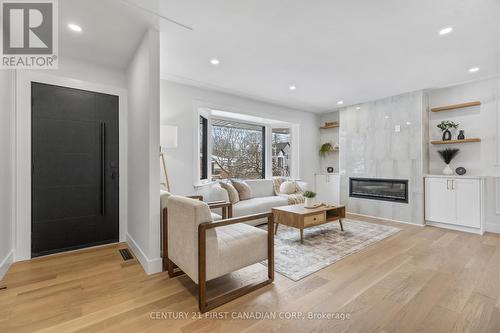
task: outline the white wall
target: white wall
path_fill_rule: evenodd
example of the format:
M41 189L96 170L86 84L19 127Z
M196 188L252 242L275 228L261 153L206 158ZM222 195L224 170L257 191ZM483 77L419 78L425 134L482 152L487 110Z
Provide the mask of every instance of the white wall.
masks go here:
M442 132L435 126L443 120L451 120L460 123L459 129L464 129L466 137L480 137L482 142L446 146L460 149L459 155L450 163L453 170L460 165L467 169L467 175L486 176L486 230L500 232L500 225L496 210L496 203L494 199L496 195L496 189L495 185L497 149L496 139L498 134L497 129L498 105L497 97L500 88L498 78L493 78L430 91L428 93L430 108L473 101L481 101L480 106L429 114L429 129L431 140L440 140ZM445 146L429 145L429 168L431 174L441 174L444 165L437 152ZM454 139L457 133L452 133Z
M95 63L69 58L65 57L61 57L59 63L59 68L56 70L38 70L34 72L42 72L62 77L71 78L80 81L91 82L114 87L125 88L127 87L127 79L125 70L113 67L105 66Z
M178 148L166 150L167 165L172 193L180 195L191 195L195 192L193 175L199 161L194 161L193 149L197 149L197 143L193 141L198 127L195 123L195 115L197 108L202 106L229 112L238 113L278 120L296 124L300 124L299 142L300 146L299 158L300 162L299 177L313 185L313 174L318 171L319 161L318 151L319 147L319 117L314 114L228 94L199 88L163 80L161 80L161 124L178 126Z
M12 124L13 106L13 72L9 70L0 70L0 156L2 156L0 170L0 279L2 279L10 264L13 260L13 250L12 233L13 229L12 210L13 197L12 188L12 175L13 169L12 158L12 132L11 128Z
M159 125L160 121L159 108L159 33L151 30L147 32L137 50L127 72L129 100L128 153L128 186L129 190L128 197L129 209L127 242L149 275L161 271L160 244L160 210L159 195L160 179L159 156Z

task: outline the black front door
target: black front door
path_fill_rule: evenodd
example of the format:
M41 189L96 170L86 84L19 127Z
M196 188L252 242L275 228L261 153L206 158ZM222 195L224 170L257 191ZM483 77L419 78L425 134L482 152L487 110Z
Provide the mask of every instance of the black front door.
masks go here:
M32 242L32 257L118 241L119 229L119 174L118 97L104 94L32 82Z

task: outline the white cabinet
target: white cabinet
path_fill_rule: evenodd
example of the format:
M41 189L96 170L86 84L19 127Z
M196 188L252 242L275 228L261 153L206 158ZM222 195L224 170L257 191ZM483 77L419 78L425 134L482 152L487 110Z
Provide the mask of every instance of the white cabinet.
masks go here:
M484 183L482 178L476 177L467 178L434 176L429 176L425 178L425 215L426 223L432 225L459 230L478 233L484 233L483 194Z
M321 202L336 203L340 203L340 175L336 174L315 174L315 190L317 194L317 200Z
M461 179L459 180L453 180L453 191L455 191L457 211L456 221L458 225L460 225L477 228L481 228L481 188L479 180L467 179Z

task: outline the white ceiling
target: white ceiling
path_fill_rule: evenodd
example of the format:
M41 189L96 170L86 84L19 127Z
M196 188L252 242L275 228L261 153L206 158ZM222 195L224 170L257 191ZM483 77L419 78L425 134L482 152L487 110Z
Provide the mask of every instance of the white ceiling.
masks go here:
M67 57L84 60L119 68L126 68L130 61L148 26L154 25L154 18L120 0L59 0L59 49L61 57ZM82 27L83 31L79 34L67 28L68 23L74 23ZM146 5L152 5L152 1ZM145 0L139 1L134 2L144 2Z
M338 100L344 100L345 106L420 89L437 87L497 75L500 28L500 0L494 0L311 0L256 0L238 1L216 0L162 0L160 13L193 27L192 31L162 21L161 71L164 78L238 94L314 112L321 112L336 108ZM454 26L454 32L446 36L439 36L438 31L445 26ZM221 63L217 68L209 64L211 58L220 59ZM478 66L482 69L473 75L467 71L471 66ZM293 93L287 88L292 84L298 87Z

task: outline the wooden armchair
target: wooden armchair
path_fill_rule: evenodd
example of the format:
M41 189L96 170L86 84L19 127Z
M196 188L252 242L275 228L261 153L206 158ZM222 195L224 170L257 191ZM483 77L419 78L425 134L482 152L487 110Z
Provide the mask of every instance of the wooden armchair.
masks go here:
M171 196L168 200L168 239L169 267L176 265L198 285L199 308L201 312L205 312L273 282L274 278L274 253L273 218L272 213L257 214L243 217L226 219L213 222L209 206L203 202L179 196ZM261 282L252 283L207 301L207 281L217 278L240 269L268 259L268 278ZM253 220L267 218L268 224L268 230L263 230L244 223Z

